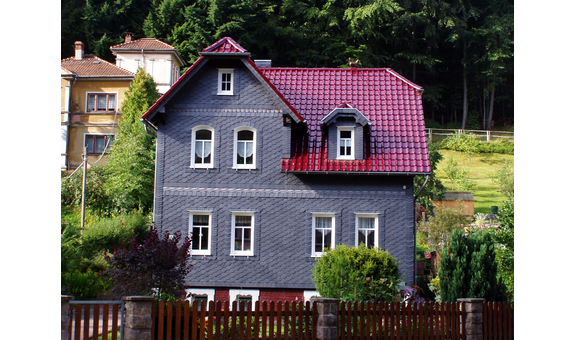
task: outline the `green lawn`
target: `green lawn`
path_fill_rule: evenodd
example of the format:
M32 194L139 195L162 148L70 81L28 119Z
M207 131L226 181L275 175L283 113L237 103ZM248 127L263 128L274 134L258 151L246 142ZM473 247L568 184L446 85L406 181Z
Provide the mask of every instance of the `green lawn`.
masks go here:
M469 169L468 179L472 180L477 184L477 188L472 191L475 202L475 212L478 212L487 214L491 213L491 206L500 206L507 198L498 191L498 186L492 181L491 177L499 167L503 165L506 159L513 164L514 160L514 155L510 155L491 153L481 153L472 155L469 161L466 153L449 150L439 150L443 157L439 164L435 175L442 181L447 190L451 191L451 183L448 179L443 169L448 159L452 157L458 162L460 167ZM455 184L455 191L457 189Z

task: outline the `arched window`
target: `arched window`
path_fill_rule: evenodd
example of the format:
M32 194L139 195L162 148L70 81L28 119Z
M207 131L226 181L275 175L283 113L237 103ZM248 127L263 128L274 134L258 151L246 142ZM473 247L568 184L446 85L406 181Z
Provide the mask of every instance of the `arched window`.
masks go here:
M205 126L199 126L192 129L192 144L191 167L200 168L213 168L214 132L212 128Z
M242 127L234 129L234 168L256 169L256 130L252 128L246 127Z

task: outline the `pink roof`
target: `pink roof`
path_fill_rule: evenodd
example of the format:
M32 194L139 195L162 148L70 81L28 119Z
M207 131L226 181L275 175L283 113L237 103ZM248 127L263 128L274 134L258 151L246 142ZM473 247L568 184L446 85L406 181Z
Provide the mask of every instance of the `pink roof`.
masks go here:
M227 36L200 52L201 57L187 71L142 117L146 119L170 94L200 63L203 59L213 53L239 53L238 57L244 58L293 112L295 120L305 121L307 128L307 138L292 140L293 157L281 160L281 170L288 172L362 172L412 174L423 174L431 172L430 166L421 97L422 88L388 68L367 69L311 68L259 68L246 56L248 52L232 39ZM354 108L360 112L364 123L369 123L369 134L365 138L369 141L364 148L364 160L342 160L328 159L327 136L322 130L321 120L337 109Z
M228 53L246 53L248 52L230 37L224 37L208 47L203 49L202 52L207 52Z
M176 51L175 47L168 44L155 38L141 38L136 40L125 43L118 44L110 47L111 51L118 50L171 50Z
M292 141L295 152L292 158L282 160L281 167L282 171L318 171L418 173L429 173L430 169L421 97L421 88L387 68L377 69L340 69L318 68L313 69L293 68L260 68L261 71L307 122L309 138ZM362 160L327 160L327 136L322 131L320 121L336 108L340 108L345 106L356 108L371 122L369 141L369 145L363 153L367 156Z
M133 73L121 68L98 57L90 54L85 54L81 60L78 60L72 57L61 60L61 67L69 72L81 77L134 77Z

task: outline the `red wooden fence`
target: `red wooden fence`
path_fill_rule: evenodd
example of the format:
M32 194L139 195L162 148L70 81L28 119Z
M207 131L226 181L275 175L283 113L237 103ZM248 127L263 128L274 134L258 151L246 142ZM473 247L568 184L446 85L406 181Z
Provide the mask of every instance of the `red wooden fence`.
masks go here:
M71 319L69 330L70 335L69 340L80 340L97 339L100 335L102 340L120 340L119 336L121 321L120 312L121 302L112 304L102 303L95 303L85 304L72 301L70 305Z
M464 314L459 303L418 303L410 304L398 303L342 302L339 309L339 323L340 340L353 340L360 339L364 340L401 339L464 339L463 318Z
M159 301L153 312L153 329L154 339L161 340L287 340L315 340L314 314L311 302L257 302L253 311L251 303L210 301L209 304L181 300L174 302ZM465 339L464 330L465 314L460 303L435 303L431 302L408 304L401 303L341 302L339 308L339 340L404 340L411 339L448 340ZM513 303L484 302L484 340L513 339Z
M485 340L495 340L514 339L514 303L498 302L483 302L483 332Z
M222 339L237 340L263 339L268 340L315 340L313 333L313 314L310 302L257 302L253 311L250 303L233 301L231 307L229 302L210 301L207 307L204 300L200 304L196 301L191 304L186 300L170 301L166 302L161 299L154 310L152 331L154 339L161 340L218 340Z

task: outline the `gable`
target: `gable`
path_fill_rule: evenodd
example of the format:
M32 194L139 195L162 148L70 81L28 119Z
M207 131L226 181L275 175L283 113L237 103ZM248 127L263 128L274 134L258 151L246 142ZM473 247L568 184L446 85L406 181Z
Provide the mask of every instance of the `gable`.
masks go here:
M165 111L165 106L195 75L200 70L211 60L226 60L218 62L222 65L226 63L235 63L231 60L239 60L253 75L261 84L265 85L263 91L270 94L278 100L281 107L281 113L289 116L297 123L301 123L303 119L283 96L265 76L261 72L249 57L250 53L245 50L229 37L224 37L209 47L200 52L200 57L170 89L155 103L150 107L146 113L142 116L141 120L153 129L156 129L154 125L156 121L158 113L163 114Z

